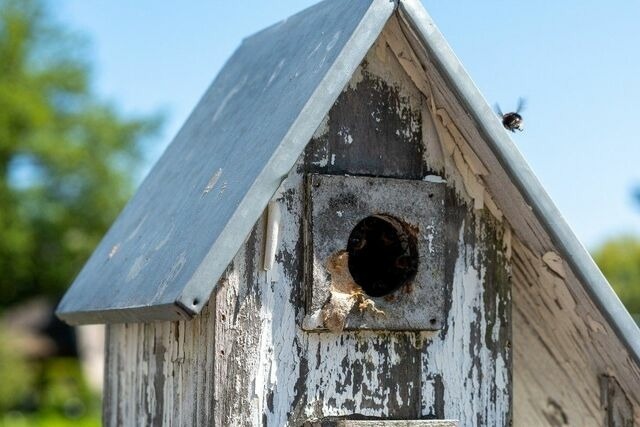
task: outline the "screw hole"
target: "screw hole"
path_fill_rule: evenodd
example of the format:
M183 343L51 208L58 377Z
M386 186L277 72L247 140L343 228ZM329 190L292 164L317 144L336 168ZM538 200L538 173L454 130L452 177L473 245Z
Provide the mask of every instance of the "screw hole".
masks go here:
M434 194L432 193L431 192L428 196L428 198L433 198Z
M193 302L192 303L193 306L197 306L199 304L199 300L198 298L194 298Z
M437 323L437 319L435 318L431 318L429 321L431 325L435 325Z
M363 290L366 294L372 297L380 297L388 295L413 280L417 272L419 260L416 239L403 222L389 215L375 215L364 218L356 225L350 234L347 246L347 251L349 255L348 265L350 273L354 280Z

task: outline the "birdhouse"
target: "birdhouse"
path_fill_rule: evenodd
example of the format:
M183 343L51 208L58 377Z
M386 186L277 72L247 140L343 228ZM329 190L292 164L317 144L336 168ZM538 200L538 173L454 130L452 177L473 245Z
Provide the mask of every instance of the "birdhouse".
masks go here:
M640 331L562 217L418 0L326 0L244 40L211 85L181 130L110 229L61 302L57 314L71 324L108 323L104 407L105 425L480 426L536 425L631 426L640 419Z

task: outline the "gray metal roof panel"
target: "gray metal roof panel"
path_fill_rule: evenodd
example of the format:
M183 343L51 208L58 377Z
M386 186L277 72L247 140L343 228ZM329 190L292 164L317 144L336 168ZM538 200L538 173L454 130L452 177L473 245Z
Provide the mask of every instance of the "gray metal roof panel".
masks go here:
M450 83L486 138L488 145L535 214L545 228L561 255L566 261L621 340L635 359L635 363L640 364L640 330L591 257L570 227L516 146L505 131L493 110L484 98L422 5L419 0L401 0L399 9L408 20Z
M287 174L391 15L396 6L392 0L327 0L303 11L246 39L229 60L196 107L187 121L113 225L65 295L57 310L58 316L69 323L99 323L168 320L194 316L202 309L220 277L281 182Z

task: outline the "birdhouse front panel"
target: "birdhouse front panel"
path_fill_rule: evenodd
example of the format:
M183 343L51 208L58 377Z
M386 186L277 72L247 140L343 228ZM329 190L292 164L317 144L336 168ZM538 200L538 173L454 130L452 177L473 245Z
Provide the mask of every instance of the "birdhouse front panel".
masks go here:
M491 201L481 186L467 188L481 162L460 153L471 154L459 132L438 98L425 96L402 67L398 47L409 48L396 21L392 19L368 53L324 119L272 201L219 282L205 310L192 322L109 326L109 371L121 373L106 386L151 396L142 412L134 413L127 403L107 392L107 418L110 422L135 417L180 421L180 416L217 425L290 425L367 418L381 420L449 420L460 425L509 425L512 416L511 391L509 233L488 207ZM122 352L136 341L147 348L133 361ZM278 236L274 264L264 259L274 233Z

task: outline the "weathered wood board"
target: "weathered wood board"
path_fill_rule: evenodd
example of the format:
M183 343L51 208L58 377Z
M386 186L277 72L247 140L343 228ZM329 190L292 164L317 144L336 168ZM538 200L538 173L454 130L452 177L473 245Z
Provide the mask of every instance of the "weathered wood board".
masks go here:
M446 238L455 243L445 255L447 292L444 328L438 332L349 331L340 333L302 331L307 289L304 277L304 174L358 174L419 180L443 170L431 165L427 145L441 145L432 119L425 116L428 100L411 82L384 37L375 44L283 185L278 201L281 211L281 237L274 266L269 272L262 269L266 217L259 221L218 286L205 311L192 322L109 326L105 421L106 425L129 424L299 425L307 421L358 418L407 420L456 419L463 425L509 425L511 418L511 330L509 268L502 226L487 209L474 209L474 201L450 183ZM460 173L455 166L447 175L453 177Z

